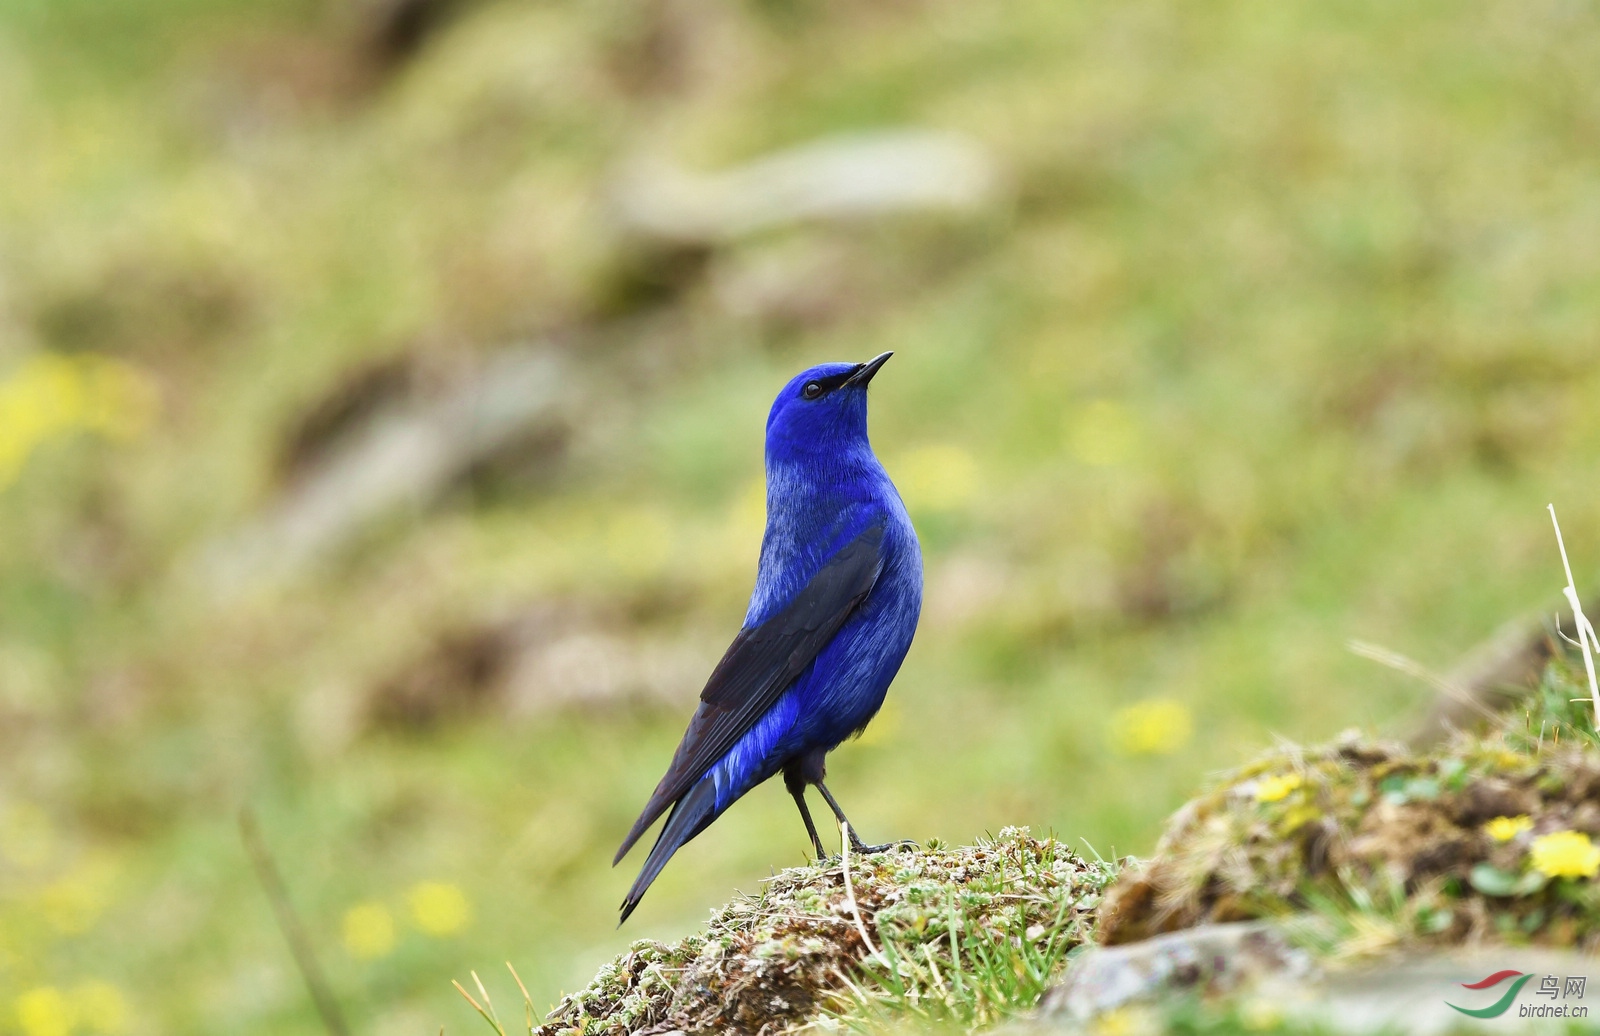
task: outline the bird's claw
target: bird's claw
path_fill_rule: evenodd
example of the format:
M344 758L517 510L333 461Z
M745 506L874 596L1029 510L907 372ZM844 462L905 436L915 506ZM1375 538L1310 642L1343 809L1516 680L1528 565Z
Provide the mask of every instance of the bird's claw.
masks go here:
M915 849L919 847L919 843L910 839L903 839L875 845L869 845L856 839L851 839L851 854L862 856L871 855L905 849ZM842 858L842 854L825 856L817 862L821 864L829 865L840 862Z
M919 849L919 843L911 839L902 839L875 845L869 845L858 842L853 842L851 851L865 855L882 853L904 849Z

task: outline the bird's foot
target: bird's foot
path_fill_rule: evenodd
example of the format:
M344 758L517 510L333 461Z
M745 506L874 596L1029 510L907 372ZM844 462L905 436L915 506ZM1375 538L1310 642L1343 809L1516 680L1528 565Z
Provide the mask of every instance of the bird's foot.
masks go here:
M914 840L906 839L873 845L854 840L850 848L851 855L856 857L874 855L894 851L919 849L919 843ZM822 854L815 859L815 866L830 867L841 863L844 858L843 852L836 854Z
M915 849L920 846L915 840L905 839L874 845L870 845L852 837L851 842L851 851L860 855L870 855L905 849Z

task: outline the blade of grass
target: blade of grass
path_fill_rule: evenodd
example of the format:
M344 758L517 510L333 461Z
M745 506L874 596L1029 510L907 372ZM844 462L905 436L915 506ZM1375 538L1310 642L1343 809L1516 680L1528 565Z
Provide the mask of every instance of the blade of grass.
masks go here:
M247 806L240 809L238 819L242 841L257 877L270 902L280 929L285 938L315 1007L330 1036L348 1036L349 1032L341 1011L323 972L308 935L289 899L285 884L261 833L252 810Z
M853 893L850 870L850 830L847 822L841 820L839 824L843 841L841 851L841 865L848 904L860 934L869 953L888 968L888 963L875 946L866 929L856 900Z
M948 911L948 933L952 954L952 977L958 997L964 1000L967 996L963 976L959 943L956 931L956 917L953 904Z
M494 1017L477 1002L458 981L452 979L452 984L460 994L495 1031L501 1036L506 1036L503 1028Z
M532 1001L525 985L511 963L506 961L506 965L524 998L527 1022L527 1027L531 1031L533 1027L534 1013Z

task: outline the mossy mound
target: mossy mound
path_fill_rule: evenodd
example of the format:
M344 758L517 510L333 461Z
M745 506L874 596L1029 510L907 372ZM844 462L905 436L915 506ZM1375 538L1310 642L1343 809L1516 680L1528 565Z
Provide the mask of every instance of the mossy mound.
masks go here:
M642 941L602 968L588 987L564 998L535 1033L544 1036L617 1034L644 1031L775 1033L829 1010L900 999L932 1003L942 995L947 1014L982 1017L986 1000L1008 1011L1030 1007L1067 951L1083 940L1113 869L1082 859L1054 839L1034 840L1025 828L1008 828L977 846L949 849L936 846L851 858L848 892L842 863L787 869L766 883L760 896L738 898L714 913L705 931L674 943Z
M1411 939L1455 943L1493 940L1600 949L1600 847L1600 755L1580 662L1557 656L1527 699L1479 732L1456 732L1437 748L1421 752L1349 733L1320 748L1285 747L1229 776L1172 816L1152 860L1125 870L1108 894L1100 920L1099 941L1114 945L1207 922L1276 917L1309 910L1321 918L1328 951L1338 954L1374 953Z

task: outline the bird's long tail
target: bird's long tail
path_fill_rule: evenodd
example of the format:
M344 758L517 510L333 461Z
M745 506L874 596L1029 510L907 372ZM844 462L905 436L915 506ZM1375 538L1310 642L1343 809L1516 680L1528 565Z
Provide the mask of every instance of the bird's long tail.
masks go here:
M708 775L695 784L674 806L639 874L622 904L619 925L625 921L635 908L648 888L674 853L708 826L717 815L715 782Z

